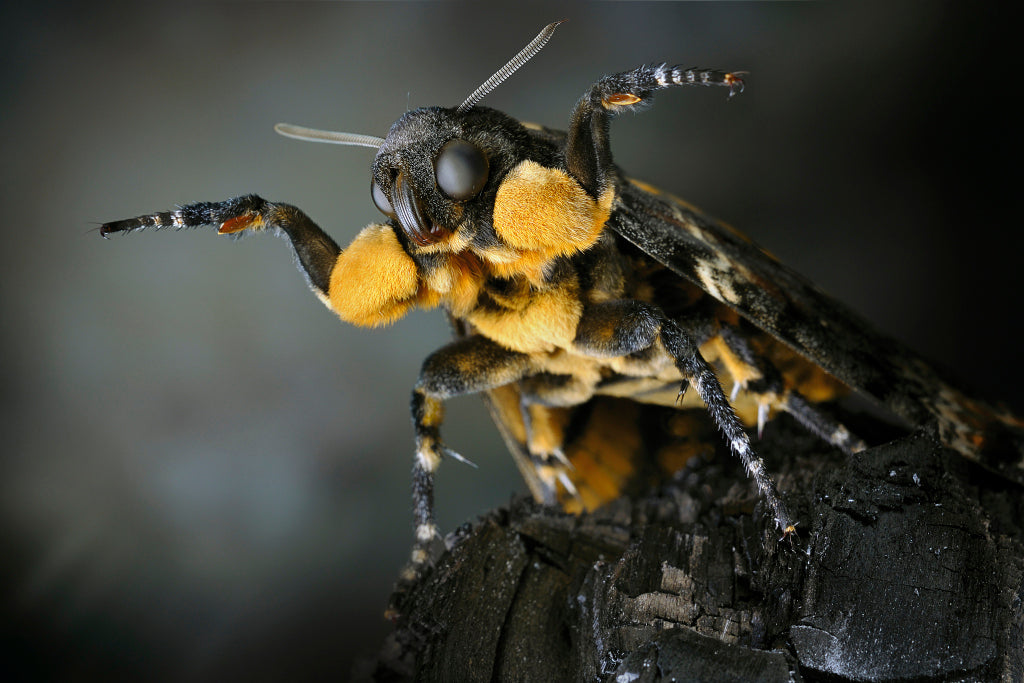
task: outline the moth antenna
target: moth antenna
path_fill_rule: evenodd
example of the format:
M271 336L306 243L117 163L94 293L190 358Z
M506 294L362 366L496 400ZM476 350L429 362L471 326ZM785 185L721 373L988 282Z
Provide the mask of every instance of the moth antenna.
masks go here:
M370 147L378 150L385 140L379 137L366 135L321 130L297 126L284 123L279 123L274 126L275 131L283 136L306 141Z
M473 107L484 97L521 67L540 51L549 41L558 25L566 20L560 20L547 25L535 38L506 64L489 78L480 86L457 108L457 112L464 113Z

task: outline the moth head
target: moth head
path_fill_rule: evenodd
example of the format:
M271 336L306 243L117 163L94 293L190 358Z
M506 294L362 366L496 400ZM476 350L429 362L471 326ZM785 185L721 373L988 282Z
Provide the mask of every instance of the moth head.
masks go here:
M547 26L516 56L478 88L458 107L449 109L434 107L409 111L393 124L386 138L317 130L279 123L275 128L282 135L311 141L372 147L378 150L372 168L370 191L374 204L390 221L401 241L412 254L464 250L490 223L490 214L500 180L522 154L522 148L528 138L520 123L497 111L475 106L482 98L544 47L560 21Z
M463 113L456 109L426 108L408 112L395 122L378 151L372 167L371 196L376 207L393 222L412 252L429 253L441 251L458 252L468 247L490 225L494 199L503 177L523 154L529 139L520 123L495 110L475 108Z

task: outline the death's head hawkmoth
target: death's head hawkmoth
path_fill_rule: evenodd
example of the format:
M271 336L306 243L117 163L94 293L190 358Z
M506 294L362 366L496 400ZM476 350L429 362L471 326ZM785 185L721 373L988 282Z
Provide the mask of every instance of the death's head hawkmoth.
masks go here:
M773 523L785 536L796 526L751 442L745 427L762 428L773 411L785 411L833 446L852 453L865 444L820 405L852 389L864 393L910 424L936 423L941 440L965 456L1020 481L1024 423L965 395L910 351L885 336L739 234L674 197L631 178L614 164L609 144L610 123L616 114L647 105L657 91L687 85L722 87L732 95L744 88L738 73L654 65L600 78L576 103L566 132L523 123L478 102L548 42L558 24L552 24L459 106L415 109L398 118L385 137L326 132L279 123L277 131L292 137L374 148L369 193L386 220L367 226L344 251L299 209L251 195L103 224L101 235L152 228L216 226L222 235L270 230L288 240L313 292L345 321L370 327L392 322L416 307L444 307L455 325L457 339L427 357L411 398L415 435L414 500L416 539L408 580L425 565L436 530L432 513L433 474L443 457L463 458L440 441L443 401L459 394L483 393L534 497L572 509L592 508L680 467L692 453L692 428L680 407L702 405L759 488Z

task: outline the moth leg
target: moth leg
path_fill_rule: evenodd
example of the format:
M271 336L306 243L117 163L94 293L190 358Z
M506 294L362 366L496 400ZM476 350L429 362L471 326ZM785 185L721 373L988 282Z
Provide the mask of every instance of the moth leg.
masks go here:
M403 571L402 581L408 583L416 579L429 561L431 543L438 533L433 514L433 478L443 456L465 460L445 445L440 436L440 427L443 420L443 402L451 397L485 391L517 381L530 369L531 361L528 355L509 350L482 336L474 335L453 342L433 353L425 361L418 381L412 393L411 409L416 445L412 477L412 490L415 531L415 539L409 566Z
M143 229L217 227L220 234L236 234L247 230L256 231L268 230L288 239L294 251L300 268L314 293L323 301L327 302L329 296L330 274L341 251L337 244L302 211L292 205L271 203L256 195L246 195L219 202L200 202L181 206L174 210L156 213L104 224L100 228L100 233L104 238L113 233L138 231Z
M566 492L574 498L579 498L579 493L569 475L574 469L564 450L568 413L562 409L524 400L520 405L520 409L526 433L526 443L532 464L543 487L543 499L553 505L558 501L557 486L560 482Z
M848 455L862 451L867 447L865 442L850 432L846 426L820 411L797 391L791 389L785 393L780 402L780 407L791 415L806 429L831 445L838 448Z
M564 451L569 414L563 408L579 405L592 398L597 376L591 377L546 373L537 373L520 381L521 410L527 435L527 445L538 474L552 500L557 500L556 487L560 482L566 492L576 500L580 496L570 476L573 467Z
M632 71L606 76L595 83L592 87L577 103L570 120L566 150L566 162L568 171L592 197L599 197L614 182L617 172L613 164L608 136L610 119L621 112L635 110L647 104L657 90L686 85L723 86L729 89L731 95L742 90L743 82L737 74L713 70L691 69L664 65L642 66Z
M596 356L611 357L623 356L646 350L659 342L672 359L685 382L696 390L711 417L724 436L731 450L741 461L769 509L778 528L787 536L795 531L795 525L762 461L754 452L742 423L733 410L711 366L700 353L696 341L673 320L664 315L658 307L640 301L626 300L591 304L585 307L573 342L580 351ZM680 391L680 396L687 387L685 383Z
M314 294L343 320L360 326L377 327L399 319L420 302L420 281L417 263L405 252L393 230L386 224L372 224L365 227L344 251L303 212L294 206L269 202L256 195L248 195L220 202L203 202L182 206L178 209L105 224L99 229L103 237L115 232L130 232L148 228L159 229L167 227L190 228L212 225L217 227L220 234L237 235L268 230L288 241L296 257L297 264Z
M786 386L781 373L769 360L754 353L745 337L736 328L725 326L720 331L720 337L732 355L723 354L722 360L734 378L738 379L731 398L735 400L735 392L742 387L756 396L758 403L758 436L762 433L770 407L788 412L806 429L826 442L848 454L864 450L866 444L849 431L847 427L817 408L795 387Z

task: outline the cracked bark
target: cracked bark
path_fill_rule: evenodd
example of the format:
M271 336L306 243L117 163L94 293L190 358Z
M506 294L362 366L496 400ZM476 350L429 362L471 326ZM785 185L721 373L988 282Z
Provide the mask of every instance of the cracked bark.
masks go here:
M1024 511L1020 488L988 473L943 448L927 428L848 458L838 455L783 418L775 421L758 445L802 527L794 548L777 542L742 474L726 453L688 467L677 481L638 500L624 500L577 518L520 499L451 535L435 567L407 598L403 612L370 675L377 680L579 680L584 681L737 680L1021 680L1024 676Z

